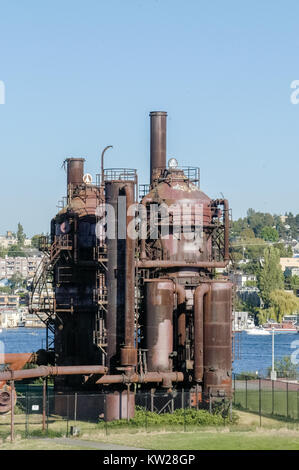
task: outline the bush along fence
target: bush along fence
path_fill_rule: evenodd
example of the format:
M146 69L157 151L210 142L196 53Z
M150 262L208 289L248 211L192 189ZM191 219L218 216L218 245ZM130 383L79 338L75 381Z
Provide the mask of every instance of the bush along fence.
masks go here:
M202 402L195 400L195 393L187 391L161 392L135 393L135 410L123 408L122 419L108 422L106 418L107 398L107 393L92 394L88 393L55 394L51 388L41 387L18 388L17 393L17 400L12 412L0 416L0 440L14 440L15 436L26 438L42 436L54 437L88 435L109 435L109 433L146 431L151 432L159 430L176 431L190 431L209 426L220 427L236 422L236 417L232 410L231 403L226 400Z
M233 400L233 407L237 409L248 411L267 417L279 419L286 421L299 421L299 382L286 379L282 379L274 380L257 377L252 375L234 374L233 379L233 387L234 391Z

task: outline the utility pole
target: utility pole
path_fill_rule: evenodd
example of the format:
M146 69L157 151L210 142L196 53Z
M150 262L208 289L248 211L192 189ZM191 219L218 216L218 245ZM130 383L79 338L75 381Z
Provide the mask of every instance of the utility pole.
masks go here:
M274 327L272 327L272 365L271 376L271 380L277 380L277 373L274 368Z

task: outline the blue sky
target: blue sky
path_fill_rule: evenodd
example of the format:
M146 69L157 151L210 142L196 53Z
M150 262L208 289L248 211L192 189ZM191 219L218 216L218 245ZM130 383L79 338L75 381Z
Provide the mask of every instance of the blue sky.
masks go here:
M149 112L155 109L168 111L168 155L176 157L182 165L200 166L201 172L201 188L212 198L223 195L230 200L234 218L244 216L248 208L274 213L299 212L298 181L299 105L290 104L291 82L299 78L299 2L295 1L172 0L102 0L70 1L0 0L0 78L6 85L6 105L0 105L1 207L0 234L15 227L20 220L29 235L48 230L50 218L55 214L57 201L65 194L65 173L60 167L66 157L84 156L87 160L86 171L99 174L100 150L111 143L115 148L107 153L107 166L138 168L140 183L149 182Z

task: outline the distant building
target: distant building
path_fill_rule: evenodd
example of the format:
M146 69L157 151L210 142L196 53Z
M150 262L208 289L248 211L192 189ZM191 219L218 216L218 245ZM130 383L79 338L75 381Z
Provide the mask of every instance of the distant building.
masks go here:
M19 296L15 295L12 295L0 294L0 309L6 308L10 308L14 309L19 307Z
M42 258L37 256L31 257L10 257L6 256L5 258L0 258L0 279L10 279L13 275L17 273L21 274L23 278L29 278L33 277L39 264Z
M285 270L285 274L287 275L294 276L296 276L294 275L299 276L299 267L295 267L291 268L286 268Z
M248 312L240 312L234 311L233 314L233 331L237 331L246 329L247 328L248 318Z
M258 307L262 307L263 304L260 295L259 289L256 287L241 287L243 288L237 289L237 294L240 299L244 302L246 302L253 306Z
M0 327L3 328L13 328L17 327L19 322L21 318L21 314L16 310L2 309L4 310L0 310Z
M19 244L18 243L18 239L12 231L7 231L5 236L0 236L0 247L2 248L9 249L11 246ZM24 244L25 247L30 247L31 245L31 239L25 239Z
M296 268L299 269L299 258L294 257L292 258L280 258L280 264L283 272L284 272L288 269L292 270L292 269Z
M246 286L246 285L248 281L252 282L256 282L256 276L251 274L235 273L233 273L229 276L231 281L235 284L237 289L239 289Z

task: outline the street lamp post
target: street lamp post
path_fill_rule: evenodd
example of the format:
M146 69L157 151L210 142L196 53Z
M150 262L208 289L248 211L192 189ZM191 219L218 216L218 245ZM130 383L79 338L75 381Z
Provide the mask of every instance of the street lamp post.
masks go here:
M272 365L271 376L271 380L277 380L277 373L274 368L274 327L272 327Z

